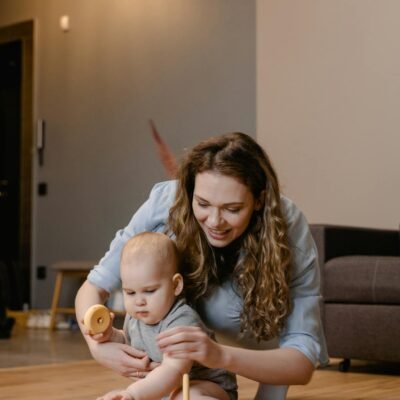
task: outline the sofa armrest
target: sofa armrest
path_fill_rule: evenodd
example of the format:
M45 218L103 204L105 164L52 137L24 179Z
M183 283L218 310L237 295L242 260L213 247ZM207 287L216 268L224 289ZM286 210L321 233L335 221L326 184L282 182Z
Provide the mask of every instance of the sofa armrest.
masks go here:
M365 255L400 256L400 232L396 230L382 229L320 224L311 224L310 229L317 246L319 254L319 259L321 266L331 259L337 257L352 255Z

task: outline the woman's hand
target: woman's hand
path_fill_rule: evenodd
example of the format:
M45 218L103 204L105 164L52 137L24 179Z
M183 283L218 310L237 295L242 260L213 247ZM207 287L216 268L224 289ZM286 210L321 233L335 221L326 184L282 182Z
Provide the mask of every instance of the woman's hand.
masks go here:
M182 359L189 359L200 363L205 366L212 368L218 368L223 366L223 357L224 355L222 346L211 339L208 334L198 327L188 326L180 326L164 331L158 335L157 342L162 352L170 357Z
M102 365L107 367L113 370L122 376L134 378L142 378L146 377L148 373L159 365L158 363L151 362L145 352L137 350L130 345L112 342L99 343L93 340L89 340L88 342L91 353L94 359Z

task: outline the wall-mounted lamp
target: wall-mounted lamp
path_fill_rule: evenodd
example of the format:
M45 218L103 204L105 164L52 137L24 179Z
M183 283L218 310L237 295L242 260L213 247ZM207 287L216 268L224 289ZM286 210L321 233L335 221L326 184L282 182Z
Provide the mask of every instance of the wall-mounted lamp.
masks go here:
M65 15L60 17L60 27L63 32L68 32L70 29L70 20L68 15Z

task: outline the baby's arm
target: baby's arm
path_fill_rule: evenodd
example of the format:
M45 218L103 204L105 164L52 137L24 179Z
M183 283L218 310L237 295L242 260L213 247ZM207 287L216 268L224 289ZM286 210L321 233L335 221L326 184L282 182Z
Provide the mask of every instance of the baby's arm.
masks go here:
M99 400L125 399L128 400L158 400L169 395L172 391L181 386L183 374L189 372L193 362L189 360L179 360L164 356L162 364L153 370L144 378L133 383L124 390L118 391L113 391L98 399Z

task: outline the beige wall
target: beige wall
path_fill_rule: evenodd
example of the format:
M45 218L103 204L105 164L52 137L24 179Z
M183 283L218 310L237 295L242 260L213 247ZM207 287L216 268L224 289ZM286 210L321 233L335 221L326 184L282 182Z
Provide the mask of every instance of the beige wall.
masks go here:
M48 197L37 197L35 192L32 274L33 302L34 307L49 307L54 275L45 280L36 280L36 265L48 265L59 259L99 259L105 252L116 230L126 225L133 213L144 200L153 184L166 178L155 152L147 119L153 118L158 128L177 155L208 136L232 130L243 130L255 136L255 1L226 0L0 0L0 27L29 19L35 19L35 116L47 121L47 135L44 167L36 169L34 182L44 181L49 184ZM69 15L71 28L68 33L62 33L58 19L65 14Z
M310 222L360 225L364 226L397 228L400 220L400 0L257 0L257 138L269 151L281 178L284 192L302 208Z

